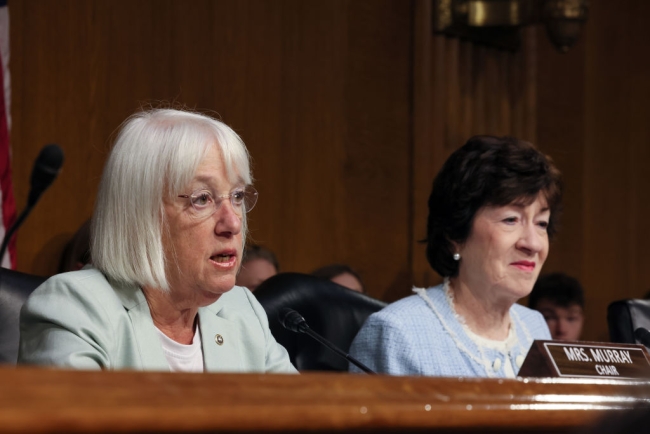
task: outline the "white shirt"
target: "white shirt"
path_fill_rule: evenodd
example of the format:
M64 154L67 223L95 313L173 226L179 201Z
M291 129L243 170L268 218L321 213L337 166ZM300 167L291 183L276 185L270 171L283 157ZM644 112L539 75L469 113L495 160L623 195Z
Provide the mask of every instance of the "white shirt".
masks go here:
M191 344L187 345L181 344L173 340L168 337L156 327L157 333L161 341L163 352L168 362L171 372L204 372L203 354L201 345L200 328L197 327Z

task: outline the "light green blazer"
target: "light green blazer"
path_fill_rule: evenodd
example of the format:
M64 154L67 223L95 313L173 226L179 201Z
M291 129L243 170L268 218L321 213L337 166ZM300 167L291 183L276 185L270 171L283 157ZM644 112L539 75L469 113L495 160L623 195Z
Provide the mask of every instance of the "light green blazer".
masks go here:
M94 268L87 268L83 270L57 275L49 279L34 291L22 308L20 319L21 334L18 364L33 364L83 369L122 369L168 371L169 367L153 323L148 304L141 289L137 286L111 284L100 271ZM198 310L205 370L209 372L265 372L296 373L285 349L275 341L269 329L265 312L250 291L241 287L235 287L213 304Z

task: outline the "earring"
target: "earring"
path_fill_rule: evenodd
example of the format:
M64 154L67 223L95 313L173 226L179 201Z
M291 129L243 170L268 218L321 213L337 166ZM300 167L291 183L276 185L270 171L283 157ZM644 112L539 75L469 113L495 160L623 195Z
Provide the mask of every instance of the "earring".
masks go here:
M454 253L453 255L453 259L456 261L459 261L461 257L462 256L458 253Z

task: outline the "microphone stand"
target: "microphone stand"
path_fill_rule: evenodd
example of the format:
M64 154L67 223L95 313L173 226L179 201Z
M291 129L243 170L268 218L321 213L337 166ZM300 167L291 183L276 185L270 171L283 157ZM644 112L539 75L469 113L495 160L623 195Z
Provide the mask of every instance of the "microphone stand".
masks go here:
M278 314L278 319L282 326L291 331L306 334L347 360L363 371L369 374L377 374L361 362L340 349L323 337L311 329L304 318L299 313L292 309L284 307Z
M14 223L9 229L5 235L2 245L0 248L0 264L3 259L9 244L13 236L16 231L21 225L33 208L34 204L31 204L26 207Z
M64 157L63 152L59 146L55 144L48 144L40 152L34 164L32 171L30 182L30 190L27 201L27 205L16 221L6 233L0 248L0 263L15 232L21 225L33 208L45 190L50 186L57 176L63 163Z
M369 368L367 366L350 355L346 353L312 330L309 326L305 324L307 329L301 331L314 339L350 362L365 372L369 374L377 374Z

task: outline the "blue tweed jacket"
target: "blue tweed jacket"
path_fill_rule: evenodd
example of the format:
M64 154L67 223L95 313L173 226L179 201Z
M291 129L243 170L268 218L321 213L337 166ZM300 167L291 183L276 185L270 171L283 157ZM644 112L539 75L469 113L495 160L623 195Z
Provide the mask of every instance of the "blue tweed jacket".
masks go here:
M419 294L398 301L370 316L356 337L351 347L350 354L377 372L395 375L453 376L476 377L504 377L504 358L508 357L516 375L534 339L551 340L550 332L541 314L518 304L511 306L510 313L517 343L506 351L480 347L468 336L449 303L442 285L423 290L435 306L436 313ZM358 372L357 367L351 366L350 371Z

